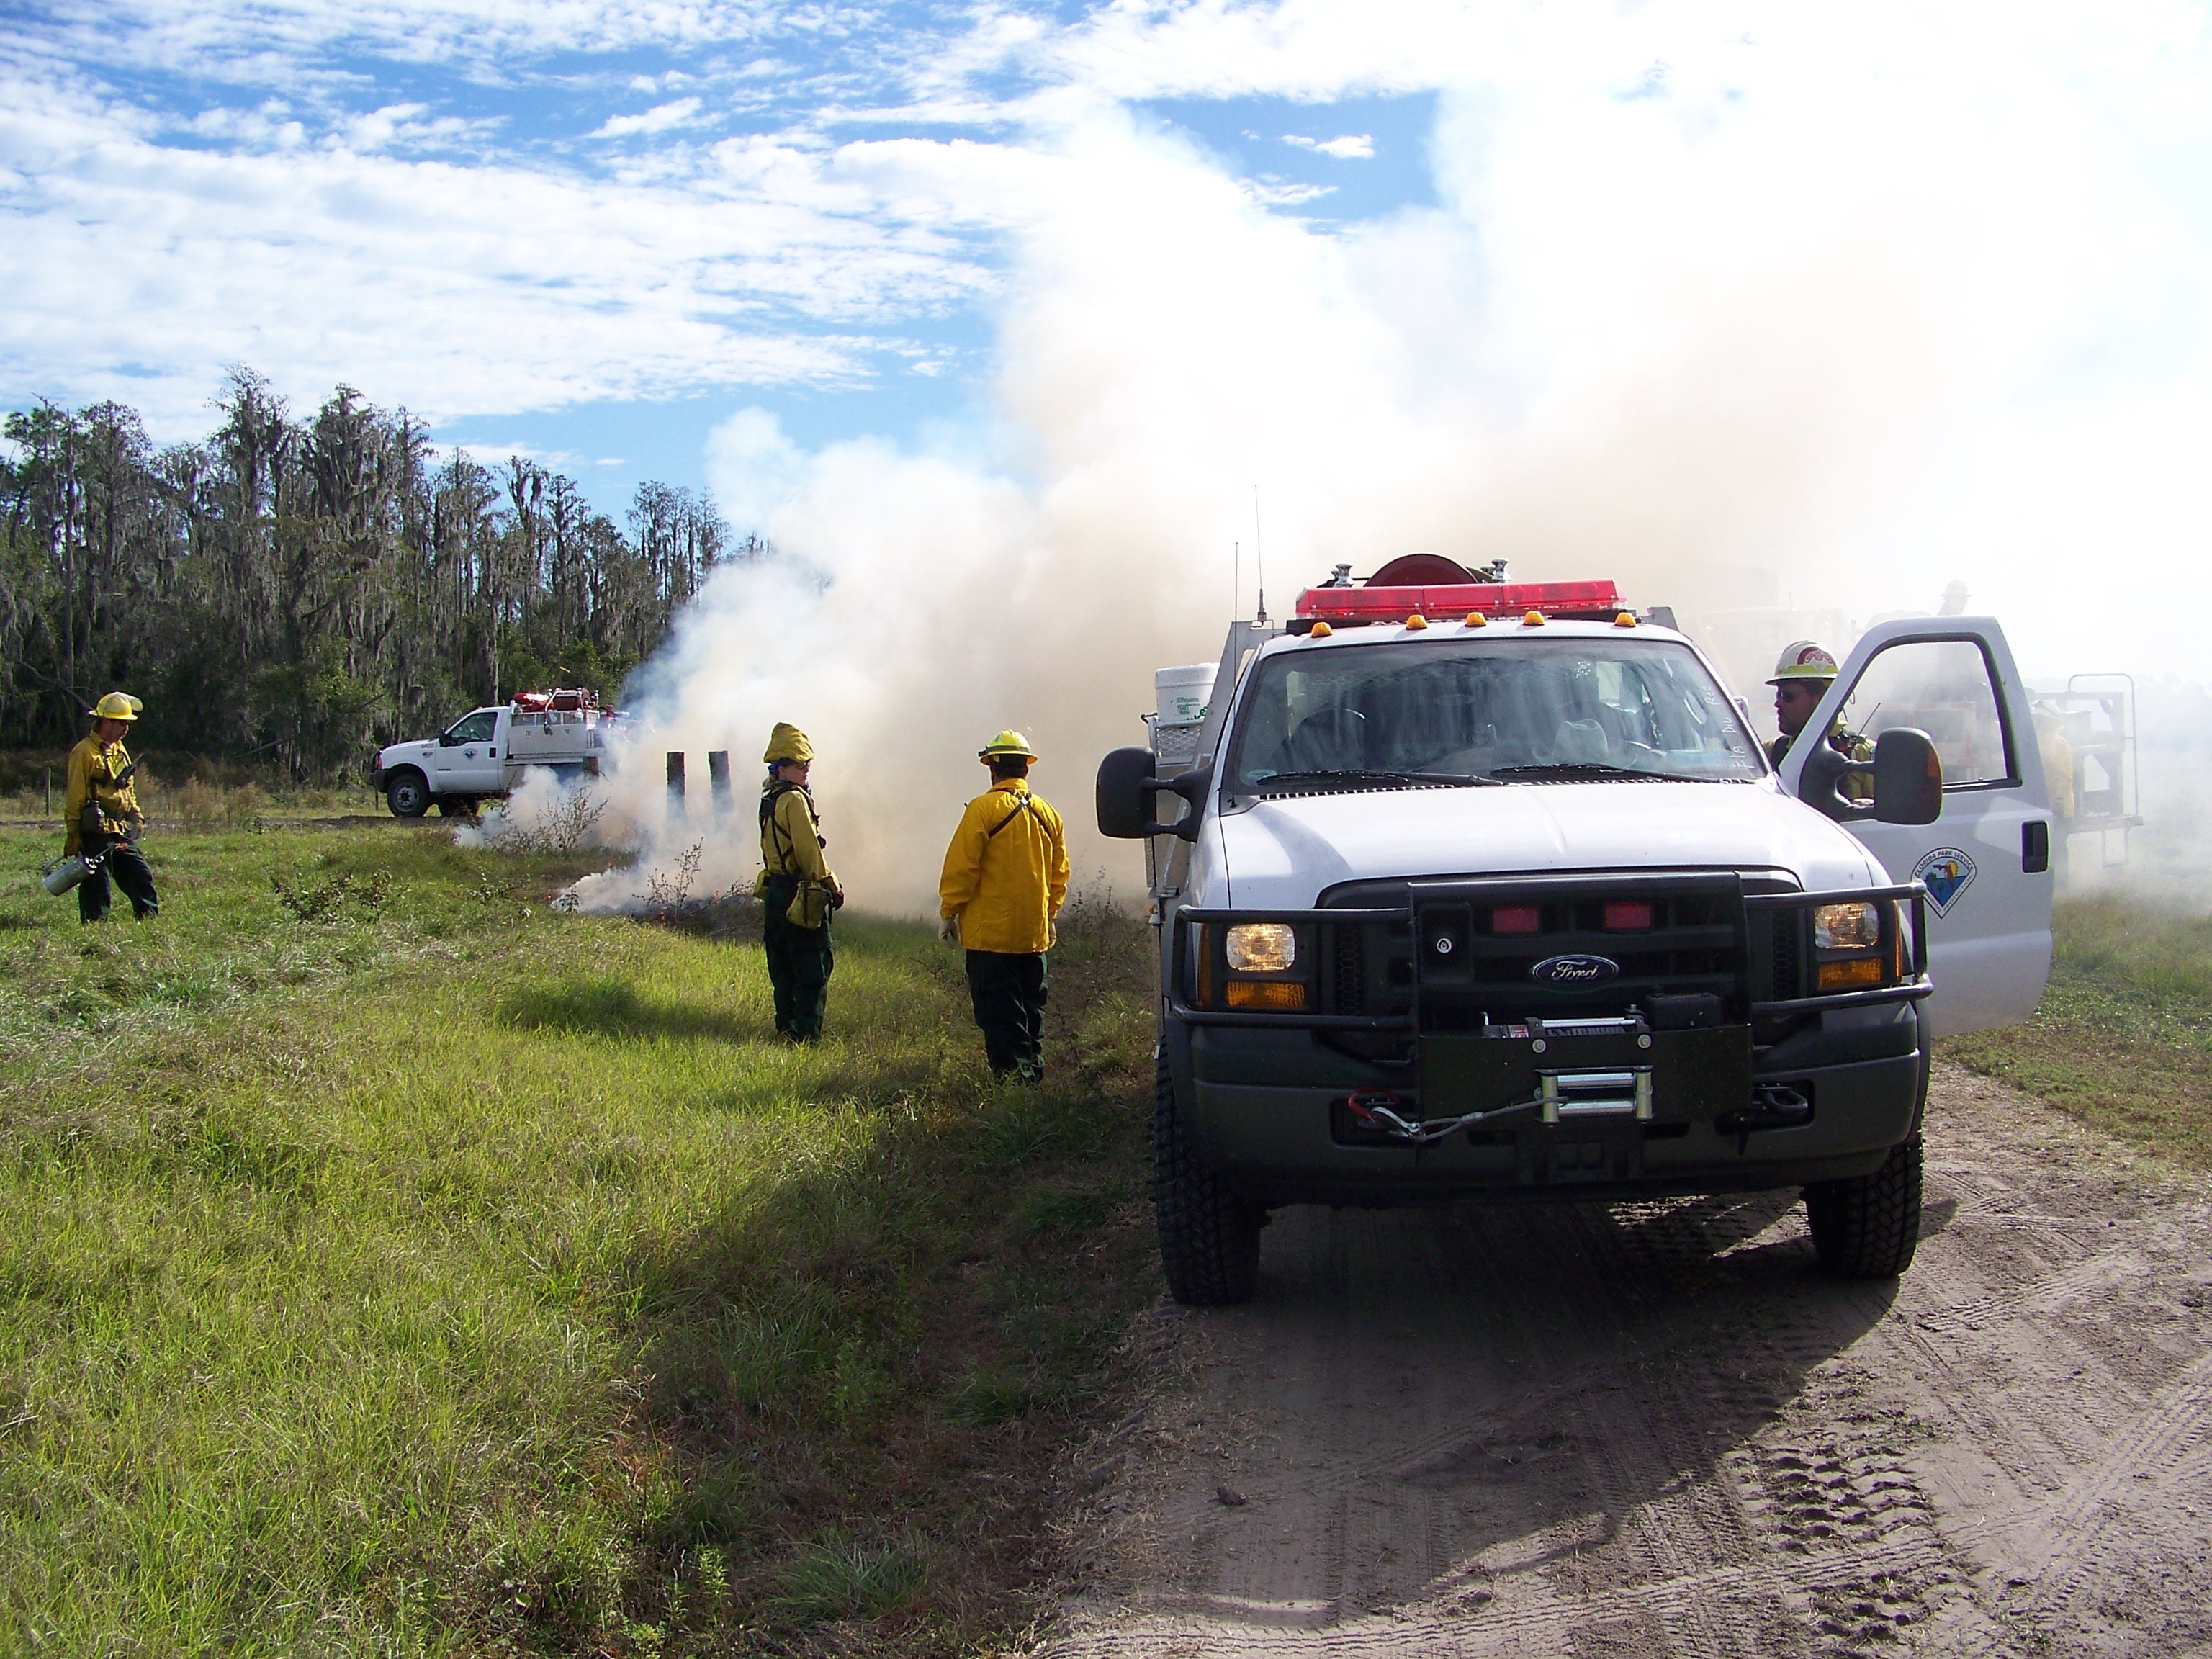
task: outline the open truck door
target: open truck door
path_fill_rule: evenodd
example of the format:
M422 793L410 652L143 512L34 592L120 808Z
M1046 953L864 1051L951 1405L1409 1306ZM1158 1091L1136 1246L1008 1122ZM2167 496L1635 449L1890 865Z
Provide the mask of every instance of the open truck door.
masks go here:
M1814 735L1830 732L1839 714L1846 729L1874 738L1894 727L1914 727L1931 738L1943 771L1941 814L1925 825L1876 821L1872 814L1835 811L1898 882L1920 880L1928 889L1929 971L1935 994L1922 1006L1933 1035L1950 1035L2014 1023L2029 1016L2039 1002L2051 966L2053 889L2049 802L2028 698L1998 623L1990 617L1907 618L1876 625L1860 639L1780 768L1784 787L1800 796Z

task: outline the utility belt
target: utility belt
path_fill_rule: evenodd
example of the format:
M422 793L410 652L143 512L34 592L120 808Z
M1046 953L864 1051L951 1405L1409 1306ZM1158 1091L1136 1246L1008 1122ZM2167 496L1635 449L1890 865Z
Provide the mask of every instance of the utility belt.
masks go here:
M789 924L803 929L817 931L825 926L830 914L843 903L842 891L833 883L763 871L756 884L756 894L766 906L780 908Z

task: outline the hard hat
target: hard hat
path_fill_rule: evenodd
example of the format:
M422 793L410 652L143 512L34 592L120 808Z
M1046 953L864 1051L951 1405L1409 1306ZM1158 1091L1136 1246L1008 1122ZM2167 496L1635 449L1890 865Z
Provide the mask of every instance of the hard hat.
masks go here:
M1024 735L1012 729L1006 729L998 733L978 754L979 759L987 761L995 758L1019 756L1033 761L1038 757Z
M112 691L100 697L92 714L97 719L112 719L128 722L136 721L143 705L141 700L129 694L118 691Z
M814 751L805 734L793 724L779 722L774 727L763 757L764 762L771 764L810 763L814 757Z
M1833 681L1839 671L1836 659L1825 648L1812 640L1799 640L1784 647L1777 662L1775 673L1767 682L1771 686L1795 681L1810 681L1826 684Z

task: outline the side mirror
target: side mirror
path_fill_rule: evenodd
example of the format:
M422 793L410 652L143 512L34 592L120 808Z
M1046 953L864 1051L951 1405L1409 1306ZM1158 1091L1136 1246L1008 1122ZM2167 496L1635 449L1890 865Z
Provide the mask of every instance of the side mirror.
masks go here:
M1162 827L1152 822L1152 797L1157 788L1154 756L1149 748L1126 747L1111 751L1100 763L1096 782L1095 807L1099 833L1112 839L1139 839Z
M1129 747L1111 751L1101 763L1095 787L1095 810L1100 834L1115 839L1139 839L1152 835L1173 834L1185 840L1195 840L1200 806L1211 781L1212 766L1195 769L1169 782L1156 779L1154 757L1150 749ZM1153 798L1162 793L1173 793L1188 804L1185 814L1175 823L1158 823L1153 813Z
M1844 822L1868 818L1875 814L1844 793L1843 786L1848 774L1866 772L1868 766L1865 762L1855 762L1823 742L1814 739L1799 775L1798 799L1834 820Z
M1180 819L1170 825L1162 825L1158 828L1189 842L1197 840L1202 808L1210 788L1213 768L1212 763L1188 770L1169 783L1152 785L1152 789L1172 793L1186 802L1186 809Z
M1879 821L1906 824L1931 824L1940 817L1942 805L1942 775L1940 758L1928 733L1913 728L1894 727L1878 734L1873 766L1875 782L1875 816Z

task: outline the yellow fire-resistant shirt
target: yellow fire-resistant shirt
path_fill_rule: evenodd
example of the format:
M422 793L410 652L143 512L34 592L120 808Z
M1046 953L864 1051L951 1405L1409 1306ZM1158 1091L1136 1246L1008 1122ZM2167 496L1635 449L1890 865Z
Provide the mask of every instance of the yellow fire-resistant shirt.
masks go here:
M1044 952L1050 945L1052 922L1064 902L1070 872L1062 820L1052 807L1030 792L1025 780L1002 781L969 802L946 851L940 883L941 915L961 918L961 942L967 950L1021 954Z
M1874 744L1867 737L1847 730L1840 715L1835 720L1826 740L1830 747L1850 760L1870 766L1874 757ZM1842 793L1850 799L1863 800L1873 799L1874 775L1870 769L1847 772L1842 781ZM1796 740L1788 734L1779 734L1765 746L1771 763L1778 767Z
M72 750L68 761L65 805L65 855L82 851L82 810L89 800L100 808L100 827L104 833L119 837L143 817L135 793L135 784L125 776L131 763L123 742L103 745L96 735L88 735Z
M799 786L782 787L761 828L761 845L763 866L769 874L833 883L836 879L826 861L817 822L807 792Z

